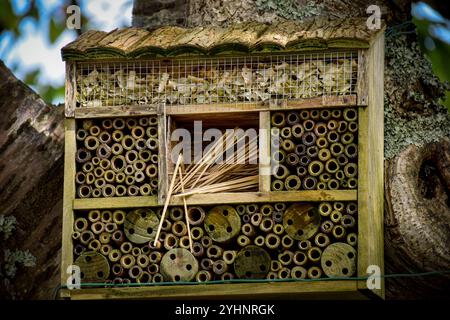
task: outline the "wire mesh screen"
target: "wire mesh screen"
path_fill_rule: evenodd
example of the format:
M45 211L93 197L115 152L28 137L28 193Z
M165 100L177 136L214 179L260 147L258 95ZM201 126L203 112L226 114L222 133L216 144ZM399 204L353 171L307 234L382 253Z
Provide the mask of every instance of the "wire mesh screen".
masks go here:
M77 65L77 107L89 107L135 105L142 105L162 103L169 105L190 105L224 103L267 102L271 100L312 98L318 96L351 95L356 93L357 75L357 52L328 52L320 53L216 58L194 58L190 57L179 59L138 60L130 62L82 62Z

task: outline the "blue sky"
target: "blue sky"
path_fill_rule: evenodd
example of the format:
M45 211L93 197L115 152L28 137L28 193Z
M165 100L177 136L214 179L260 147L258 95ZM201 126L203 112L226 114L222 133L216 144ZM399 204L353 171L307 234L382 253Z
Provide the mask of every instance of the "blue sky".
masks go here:
M15 75L22 80L27 73L37 68L41 70L39 77L39 84L49 84L53 86L61 86L64 82L64 75L65 69L60 54L61 47L75 39L77 35L74 31L66 29L53 45L48 38L48 22L50 18L65 20L66 14L61 6L62 0L37 0L37 4L43 15L38 24L35 19L24 19L19 27L22 35L11 47L11 36L8 32L0 37L0 57L10 69L17 65ZM115 28L131 25L132 0L80 0L81 14L89 20L89 29L109 31ZM28 10L29 0L12 0L13 8L18 15ZM54 103L63 101L55 101Z

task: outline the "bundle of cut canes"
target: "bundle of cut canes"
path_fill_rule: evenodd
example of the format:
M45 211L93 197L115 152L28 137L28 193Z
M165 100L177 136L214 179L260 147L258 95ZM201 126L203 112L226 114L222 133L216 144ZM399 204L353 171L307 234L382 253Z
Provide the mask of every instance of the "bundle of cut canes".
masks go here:
M258 155L258 142L257 136L247 139L245 135L241 136L237 136L233 133L237 131L237 127L233 130L227 130L221 138L216 140L212 146L204 153L201 159L187 166L182 175L178 175L175 179L173 194L177 194L185 196L194 194L245 191L250 191L257 190L259 180L257 163Z

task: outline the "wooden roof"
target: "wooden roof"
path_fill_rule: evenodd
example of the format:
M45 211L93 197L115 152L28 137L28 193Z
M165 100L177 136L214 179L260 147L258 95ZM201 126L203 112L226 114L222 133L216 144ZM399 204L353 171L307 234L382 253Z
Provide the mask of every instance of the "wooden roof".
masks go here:
M87 31L76 40L62 48L62 60L86 60L112 58L133 58L163 56L173 56L189 54L216 55L227 53L237 53L310 50L334 48L367 48L371 40L379 30L374 31L367 28L365 18L356 18L336 20L317 18L302 23L287 21L271 25L254 22L242 23L228 27L208 26L192 28L184 28L172 26L162 27L152 31L136 28L117 29L110 32L96 31Z

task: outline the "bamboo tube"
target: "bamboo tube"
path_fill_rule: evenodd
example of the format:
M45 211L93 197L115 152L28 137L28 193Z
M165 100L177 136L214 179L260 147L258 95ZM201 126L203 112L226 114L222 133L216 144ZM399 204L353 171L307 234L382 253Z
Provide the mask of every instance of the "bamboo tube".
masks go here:
M148 127L146 130L146 134L147 136L152 138L156 138L158 134L157 127Z
M104 178L106 182L111 183L115 182L116 177L116 173L112 170L106 170L104 174Z
M273 221L276 223L281 223L282 221L282 213L277 211L275 211L272 216Z
M273 206L269 204L265 204L261 206L260 210L261 214L265 217L271 217L274 210Z
M317 138L316 143L317 147L323 150L327 150L328 149L324 149L322 148L327 148L328 146L328 142L326 138L322 136L322 137Z
M276 203L274 205L274 209L279 212L284 212L286 209L286 204L281 202Z
M303 129L308 132L314 130L314 125L315 125L314 121L313 121L309 119L303 122Z
M353 143L354 139L354 134L349 132L345 132L341 137L341 142L346 145Z
M191 251L194 256L198 258L198 257L202 257L204 255L205 251L204 247L198 242L194 242L192 246L192 251ZM189 245L188 246L189 248Z
M279 236L273 233L268 233L265 239L265 244L267 248L272 249L277 249L280 245L280 241L281 243Z
M281 246L286 249L288 249L292 247L294 243L294 240L288 235L284 235L281 239Z
M263 219L262 214L258 213L255 213L251 215L250 220L251 224L255 227L259 227Z
M295 151L294 151L297 155L301 156L305 154L306 154L306 146L302 144L297 144L295 148Z
M111 233L106 232L102 232L101 234L100 232L99 239L102 244L109 244L111 241Z
M259 226L261 230L262 231L266 233L271 232L273 228L274 224L273 220L271 218L267 217L266 217L264 218L263 218L259 225Z
M82 122L82 127L83 129L88 131L93 125L93 120L91 119L84 119Z
M330 179L327 184L329 190L335 190L339 188L339 181L336 179Z
M113 128L112 120L110 119L103 119L101 125L102 123L102 128L108 130L109 130Z
M333 222L329 220L325 220L327 221L322 222L320 229L323 233L327 234L331 233L334 226Z
M291 130L292 135L295 139L299 139L302 138L302 137L305 132L305 130L302 124L298 123L293 126Z
M347 243L352 246L356 246L357 242L357 237L356 233L349 233L347 236Z
M134 150L130 150L125 153L125 159L128 164L134 164L138 159L138 152ZM133 168L134 170L134 167Z
M257 236L254 240L254 244L257 246L261 247L265 245L265 237L262 235Z
M76 244L74 247L74 254L78 256L82 254L82 253L86 251L86 249L83 245L79 244Z
M176 221L181 221L183 218L183 211L181 207L173 207L169 209L169 216L171 220Z
M195 241L199 240L203 237L204 233L203 229L200 227L194 227L192 228L191 229L191 238Z
M122 255L121 259L120 257L120 262L121 266L125 269L129 269L133 267L135 265L136 261L135 257L131 254L124 254L126 255Z
M274 279L278 279L278 273L276 272L271 271L269 272L268 273L266 277L266 279L272 280Z
M328 130L327 129L327 125L325 123L321 122L314 124L314 130L313 128L314 134L318 137L325 136Z
M105 184L102 188L102 195L105 197L111 197L115 196L115 187L113 185L109 184Z
M309 146L307 149L306 154L311 158L316 158L318 154L319 148L318 150L317 146Z
M112 246L107 244L102 244L100 248L100 253L107 257L111 251L112 250Z
M305 251L310 249L311 247L311 242L308 240L301 240L303 241L299 241L298 246L299 249L301 250L305 250Z
M247 236L243 235L239 235L237 239L237 243L242 247L244 247L250 244L251 243L250 239Z
M293 263L298 266L302 266L306 264L308 260L307 257L307 256L304 252L300 251L296 251L294 254L293 259Z
M284 231L284 226L280 223L279 222L282 222L282 217L281 219L277 219L277 221L274 220L276 219L272 219L275 221L273 222L277 222L279 223L274 224L273 228L272 228L274 233L277 235L282 235L285 230Z
M311 119L316 120L318 120L320 116L320 111L316 109L312 109L314 110L310 110L310 115Z
M152 190L157 190L158 186L158 179L151 179L150 182L150 186L154 189Z
M344 180L345 179L345 175L343 171L344 170L338 170L335 174L336 179L340 181Z
M161 260L162 256L161 252L157 251L152 251L149 255L149 262L155 264L159 263Z
M115 262L119 261L122 256L122 252L118 249L112 249L108 256L109 261L114 262Z
M349 122L348 125L348 131L352 132L353 133L357 132L358 128L358 126L357 122Z
M331 112L331 117L335 119L337 119L341 118L342 114L342 113L340 109L333 109Z
M349 159L353 159L357 157L357 150L358 148L356 144L352 143L345 145L344 153Z
M284 185L283 181L279 180L274 180L273 182L272 180L271 189L274 191L282 191L284 189Z
M150 264L147 268L147 270L151 275L155 275L159 273L159 269L160 269L158 264L154 263Z
M171 221L167 220L169 219L164 219L163 224L162 222L161 230L165 231L168 232L166 231L171 231L172 225Z
M335 131L329 131L326 138L327 140L330 144L339 142L340 138L340 135Z
M132 136L128 135L124 135L121 141L121 142L123 149L127 150L131 150L134 149L135 145L135 140Z
M212 276L210 272L206 270L201 270L199 271L198 271L195 277L196 281L199 282L206 282L211 280L212 278Z
M300 160L299 156L297 154L293 153L289 153L286 158L286 163L291 166L296 167L298 164Z
M278 260L271 260L270 269L272 272L276 272L280 270L282 267L282 265L280 261Z
M314 239L314 241L317 246L321 248L324 248L330 244L330 240L328 236L324 233L317 233Z
M146 284L151 283L152 279L152 274L151 276L149 272L143 271L139 277L137 279L137 283L141 283Z
M80 163L84 163L90 160L92 156L91 155L90 151L84 148L81 148L77 150L76 155L76 162Z
M344 120L349 121L347 122L354 121L357 119L357 113L356 109L352 108L345 108L343 112L343 116Z
M235 250L226 250L225 252L224 250L222 257L223 261L227 264L233 264L235 260L237 253Z
M286 121L288 125L292 126L300 122L300 118L297 112L289 112L286 117Z
M143 269L146 269L150 263L149 257L148 256L144 254L141 254L136 257L136 261L137 265Z
M124 170L126 166L126 161L124 156L120 155L116 156L114 156L111 161L111 167L115 172L119 172Z
M336 224L339 223L340 223L342 216L341 212L337 211L338 210L333 210L330 215L331 221Z
M78 184L85 184L86 182L86 177L85 173L81 172L77 172L75 176L75 182Z
M125 240L125 238L123 232L121 230L117 230L112 233L111 238L117 245L121 245Z
M310 163L308 167L308 173L312 176L318 176L322 173L324 168L323 163L317 160L315 160Z
M346 205L346 209L345 209L347 213L348 214L353 215L357 213L357 204L353 202L351 202Z
M103 144L108 144L112 141L111 136L107 131L101 131L98 137L99 142Z
M241 228L242 232L245 236L250 237L250 238L255 236L255 231L253 225L249 223L244 223Z
M279 164L280 165L276 165L276 166L273 170L273 175L276 179L280 179L280 180L284 179L289 175L289 171L286 166Z
M76 140L81 141L83 141L88 135L87 131L85 129L81 128L77 130L76 135Z
M139 194L139 188L137 186L133 185L129 185L127 188L127 192L128 196L138 196Z
M300 177L304 177L307 173L307 168L300 166L298 167L297 167L296 171L298 176Z
M106 144L100 144L100 145L97 149L96 153L97 157L98 157L101 159L109 158L110 157L112 152L111 151L111 147Z
M83 230L85 231L81 231L80 237L80 241L83 245L87 245L94 239L94 235L91 231L87 230Z
M327 126L328 130L332 131L337 130L338 126L338 122L335 120L329 120L327 124Z
M285 279L289 278L291 271L290 269L286 267L282 267L278 272L278 278L281 279Z
M157 273L156 272L153 276L152 281L154 283L159 283L164 281L164 279L162 275L163 274Z
M339 154L341 155L338 155L336 159L339 165L339 166L343 167L347 164L349 160L348 159L344 154Z
M200 265L203 270L211 270L213 265L213 260L208 258L205 258L200 261Z
M194 226L197 226L202 224L204 220L206 215L204 209L199 206L193 206L188 209L188 219L190 224Z
M78 240L80 237L81 233L79 231L76 231L72 232L72 239L74 240Z
M286 125L286 121L285 114L280 112L276 112L272 114L271 118L271 122L272 126L277 127L283 127Z
M123 279L121 277L117 277L113 279L112 282L114 284L123 284Z
M277 162L280 163L282 163L286 161L286 154L284 150L276 150L272 155L272 159Z
M316 262L320 261L321 255L322 255L322 251L320 248L316 247L311 247L307 252L307 256L310 261L312 262Z
M103 178L98 177L95 181L94 184L95 187L99 189L102 189L106 184L106 180ZM95 169L99 169L101 168L97 168ZM100 171L98 170L97 170L98 172Z
M134 129L132 128L138 125L136 124L138 123L136 119L134 118L127 118L126 120L125 118L125 123L127 128L130 130Z
M98 235L104 231L104 223L98 221L91 224L91 230L94 234Z
M245 223L249 223L250 221L250 215L246 214L245 213L242 217L242 221Z
M336 225L333 227L332 234L336 239L341 239L345 237L346 236L346 232L343 226L339 225Z
M148 138L146 142L146 144L147 148L153 151L158 149L158 140L155 138Z
M99 147L100 143L98 138L94 136L87 136L84 141L84 145L87 150L93 151L95 150Z
M88 173L93 171L94 167L92 163L93 162L87 161L89 162L85 162L82 167L82 171L87 174Z
M228 265L222 260L218 260L213 263L213 272L218 275L220 275L224 273L228 270Z
M138 160L133 163L133 168L137 171L144 171L146 167L146 165L144 161L142 160ZM139 158L139 155L138 156Z
M229 272L226 272L221 275L221 280L222 280L226 281L231 280L235 278L234 274L233 274Z
M281 253L278 254L278 259L283 266L288 266L292 263L293 259L294 253L288 250L286 250Z
M125 181L126 177L125 173L123 172L116 172L115 178L115 182L118 183L123 183Z
M246 209L245 205L237 205L236 208L236 210L240 216L244 215L246 213Z
M330 174L326 172L322 173L319 177L319 180L322 182L328 183L328 182L331 178Z
M146 175L150 178L155 178L157 175L157 166L153 164L151 164L147 166L145 170Z
M133 247L131 251L131 254L136 257L142 254L142 252L140 248L138 247Z
M179 241L179 246L182 248L186 249L190 249L190 240L189 236L185 235L186 236L182 236Z
M335 201L333 204L333 209L337 211L342 212L345 210L345 206L343 202L339 201Z
M305 146L311 146L315 144L316 140L316 136L311 132L306 132L302 137L302 141Z
M150 116L149 119L149 126L154 126L158 124L158 120L156 116Z
M294 142L290 139L286 139L281 142L281 148L285 150L287 152L293 152L295 150L295 146Z
M347 131L348 127L347 121L339 121L338 124L337 132L339 133L343 133Z
M298 266L296 266L291 269L291 277L295 279L306 279L307 275L307 271L304 267Z
M133 174L134 176L135 170L132 164L128 164L125 166L124 173L128 176L133 176L133 182L128 184L130 184L130 185L134 183L135 180Z
M118 277L122 276L124 274L124 270L122 266L119 264L114 264L111 268L113 275L117 276Z
M336 159L333 158L329 160L325 163L325 170L330 173L335 173L338 169L339 171L339 165L336 160Z
M317 179L316 178L311 176L304 177L302 185L304 189L308 190L312 190L316 188L317 183Z
M124 254L129 254L131 251L133 247L131 243L127 241L125 242L123 242L120 246L120 251Z
M74 230L80 232L86 231L88 228L88 223L86 219L81 217L79 218L77 218L74 222Z
M331 153L335 158L343 153L344 153L344 147L341 143L337 142L332 144L331 143L330 149Z
M346 177L351 178L355 177L357 173L357 165L354 163L348 163L344 168L344 173Z
M143 138L145 136L146 132L143 127L137 125L131 128L131 134L133 138L137 140Z
M344 228L353 228L355 226L356 222L354 217L350 215L343 215L341 219L341 223Z
M213 246L208 247L206 253L208 258L212 259L216 259L220 258L223 254L223 249L220 247L216 245L211 245Z
M120 197L126 195L127 191L126 187L122 185L117 185L116 188L116 196Z
M305 120L310 119L310 111L308 110L301 110L299 114L301 120Z
M172 226L172 232L175 236L180 237L181 237L187 234L187 227L184 221L176 221Z
M134 175L134 176L136 183L140 183L144 181L146 177L146 175L141 171L136 171Z
M315 266L313 266L308 269L307 274L308 278L312 279L316 279L321 277L322 275L322 271L319 267Z
M212 246L212 239L208 236L204 235L206 236L203 236L200 240L201 243L204 248L210 248L208 247Z
M316 188L318 189L316 190L326 190L328 187L326 183L321 181L320 180L317 184Z
M290 127L285 127L281 129L280 132L281 137L285 139L289 139L292 138L292 132Z

